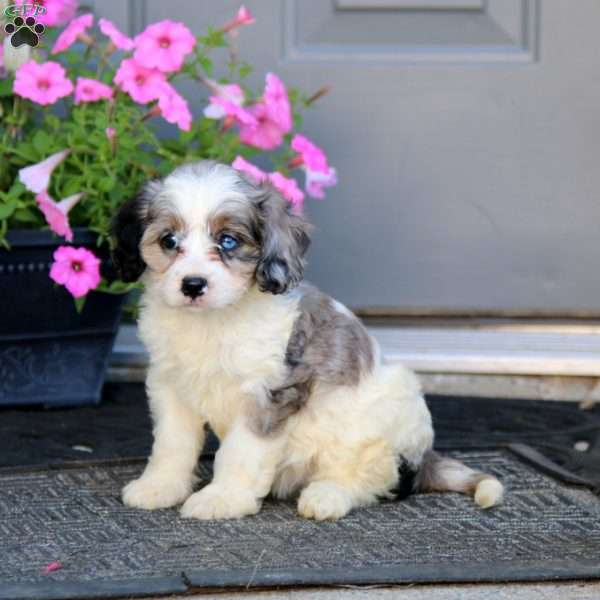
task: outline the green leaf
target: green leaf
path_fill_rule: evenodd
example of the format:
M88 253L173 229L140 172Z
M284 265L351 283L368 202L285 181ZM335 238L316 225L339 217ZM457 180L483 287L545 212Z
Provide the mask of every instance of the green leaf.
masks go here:
M87 297L88 296L83 296L79 298L74 298L74 303L76 310L80 315L83 310Z
M155 161L152 157L145 153L141 152L135 156L135 158L137 163L144 166L151 167L155 167Z
M227 47L227 43L224 32L220 30L216 30L208 26L208 31L206 36L200 39L207 47L211 47L215 48L220 47Z
M202 68L210 78L213 74L213 63L211 59L204 55L198 54L197 58Z
M18 208L12 215L12 220L22 223L39 223L39 214L37 214L28 208Z
M198 134L196 130L194 125L189 131L179 130L179 141L183 144L187 145L191 143L196 140Z
M32 144L28 142L23 142L18 145L15 149L16 154L31 162L35 162L38 158L38 154Z
M36 150L43 156L47 155L52 145L52 140L48 134L43 130L38 130L35 134L33 138L33 145Z
M6 219L12 215L17 207L18 203L16 199L8 199L10 200L0 202L0 219Z
M13 85L14 77L8 77L4 79L0 79L0 97L8 97L13 95Z
M19 198L26 190L25 186L17 179L15 180L10 188L7 193L11 198Z
M135 289L141 289L141 284L137 282L133 283L126 283L120 280L115 280L109 284L103 280L100 285L95 290L98 291L116 295L125 294Z
M61 125L61 121L56 115L49 113L45 116L45 122L51 129L55 130L59 129Z
M70 50L62 54L62 58L66 60L70 65L74 65L82 61L81 55L80 53L74 50Z
M77 176L73 177L69 177L61 191L61 195L65 197L70 196L81 191L82 191L82 184L83 186L82 178Z
M113 177L104 177L99 180L98 185L101 191L106 192L108 192L112 190L115 184L115 178Z
M242 62L239 66L239 77L242 79L246 78L249 74L251 74L253 70L252 66L248 63L246 62Z
M173 166L171 165L167 162L164 162L159 165L158 170L160 176L162 177L166 176L173 170Z

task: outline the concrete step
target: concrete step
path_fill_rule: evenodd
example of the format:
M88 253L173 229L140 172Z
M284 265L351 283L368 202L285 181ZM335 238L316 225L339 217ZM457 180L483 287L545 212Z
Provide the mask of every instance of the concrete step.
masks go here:
M600 376L600 330L596 331L586 328L584 333L567 327L566 331L517 329L513 330L430 328L396 328L376 327L369 330L379 342L387 361L402 362L419 372L437 373L476 373L522 375Z
M426 393L491 397L528 398L592 402L600 399L600 326L534 326L505 324L480 327L452 327L370 326L369 331L381 346L385 360L391 363L400 362L419 372ZM148 357L138 337L135 326L128 325L121 327L112 356L109 378L113 380L143 380Z

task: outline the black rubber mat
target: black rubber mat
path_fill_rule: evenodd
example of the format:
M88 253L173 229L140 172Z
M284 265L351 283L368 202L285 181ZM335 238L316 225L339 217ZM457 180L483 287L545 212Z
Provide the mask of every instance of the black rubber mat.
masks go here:
M149 455L152 440L151 427L144 385L137 384L109 384L105 386L102 403L96 406L49 409L38 407L10 408L0 408L0 467L59 465L70 462L124 458L140 458Z
M457 494L428 494L358 510L338 522L317 523L297 517L294 502L267 502L259 515L235 521L204 522L181 519L175 509L148 512L124 507L119 499L121 486L139 474L143 465L137 461L43 470L3 470L0 474L0 598L10 600L108 597L175 593L201 588L243 588L308 585L443 582L519 581L600 577L600 499L585 488L560 484L507 450L468 450L451 453L457 458L495 473L508 487L505 504L485 512L477 508L471 499ZM203 478L210 479L210 461L202 462ZM44 567L53 563L61 567L45 575Z
M516 443L526 443L571 473L589 481L593 487L600 489L600 406L584 411L572 402L559 402L431 396L427 400L433 415L437 448L497 448ZM81 461L147 457L151 446L151 429L143 383L119 384L106 385L102 404L97 406L46 410L33 408L13 409L0 409L0 467L58 465ZM575 442L585 442L588 447L586 452L575 450ZM214 440L207 447L206 455L210 455L216 446Z

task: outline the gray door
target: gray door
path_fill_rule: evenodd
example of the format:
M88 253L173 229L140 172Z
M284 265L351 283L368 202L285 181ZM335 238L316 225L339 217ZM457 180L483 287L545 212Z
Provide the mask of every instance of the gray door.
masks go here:
M339 173L340 185L324 200L307 203L318 228L310 255L309 278L352 307L400 311L410 308L571 311L600 309L600 168L600 0L245 0L258 22L240 35L241 52L258 67L254 82L259 88L264 70L275 70L287 82L311 91L328 82L334 90L307 115L304 132L324 146ZM97 11L108 13L137 32L147 22L167 18L185 21L196 33L223 22L238 8L239 0L149 0L144 3L97 0Z

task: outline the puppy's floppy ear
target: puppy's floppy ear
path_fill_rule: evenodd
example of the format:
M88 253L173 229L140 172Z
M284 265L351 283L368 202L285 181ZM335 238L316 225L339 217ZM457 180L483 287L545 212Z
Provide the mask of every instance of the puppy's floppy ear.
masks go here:
M144 271L146 266L142 258L139 246L144 232L144 222L146 200L143 195L139 196L125 203L120 209L113 221L112 231L115 244L112 253L112 258L121 279L126 282L136 281Z
M271 188L266 188L257 201L257 207L261 224L262 240L262 254L256 269L256 278L260 290L280 294L296 286L302 280L305 264L304 256L310 244L310 236L311 226L305 218L293 212L289 203L278 192Z
M112 232L114 240L114 244L112 253L113 261L122 280L126 282L134 282L141 276L146 267L140 251L140 244L146 225L151 196L149 192L154 183L151 183L137 195L138 196L122 205L112 223Z

